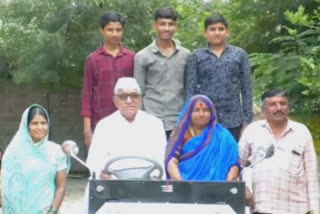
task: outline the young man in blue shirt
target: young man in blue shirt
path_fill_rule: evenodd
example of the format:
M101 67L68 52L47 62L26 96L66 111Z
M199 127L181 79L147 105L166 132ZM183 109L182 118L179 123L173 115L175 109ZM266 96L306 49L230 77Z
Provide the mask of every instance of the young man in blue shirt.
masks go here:
M219 122L229 129L237 141L238 140L242 129L251 121L253 116L252 103L252 89L251 70L247 53L241 48L228 44L227 40L230 35L230 31L228 21L221 15L214 15L207 18L204 23L205 29L205 36L209 42L208 46L200 49L192 53L187 65L187 98L197 94L203 94L208 96L213 102L217 111Z

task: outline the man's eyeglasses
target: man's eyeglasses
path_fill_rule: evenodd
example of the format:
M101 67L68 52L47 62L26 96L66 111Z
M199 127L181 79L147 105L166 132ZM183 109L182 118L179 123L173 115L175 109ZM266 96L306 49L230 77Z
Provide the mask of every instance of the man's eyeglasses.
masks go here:
M116 96L122 101L127 101L127 100L129 96L131 100L137 100L141 95L137 93L121 93L123 94L114 95Z

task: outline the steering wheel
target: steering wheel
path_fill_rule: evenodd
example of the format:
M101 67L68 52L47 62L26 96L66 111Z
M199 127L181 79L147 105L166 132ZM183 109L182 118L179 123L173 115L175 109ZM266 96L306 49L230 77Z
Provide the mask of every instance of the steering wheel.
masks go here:
M161 179L163 174L163 169L161 165L156 161L145 157L137 156L118 156L120 157L115 157L108 161L104 168L104 173L108 174L113 175L119 179L122 180L130 179L139 180ZM122 161L128 159L142 160L146 163L150 164L146 166L139 166L127 167L119 169L112 169L111 166L117 162L120 163L118 162ZM158 173L154 176L153 173Z

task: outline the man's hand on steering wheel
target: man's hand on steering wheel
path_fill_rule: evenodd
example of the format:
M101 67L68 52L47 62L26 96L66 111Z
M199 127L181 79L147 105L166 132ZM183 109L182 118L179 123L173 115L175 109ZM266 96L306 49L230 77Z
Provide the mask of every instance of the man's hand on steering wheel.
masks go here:
M100 175L100 178L104 180L108 180L112 179L111 175L109 174L107 174L102 171Z

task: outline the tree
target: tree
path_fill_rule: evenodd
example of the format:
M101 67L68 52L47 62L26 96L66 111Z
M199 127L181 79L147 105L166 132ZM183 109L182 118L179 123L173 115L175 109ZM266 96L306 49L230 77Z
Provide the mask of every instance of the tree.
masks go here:
M274 38L271 42L281 47L278 53L260 53L252 54L251 59L255 68L254 72L255 82L255 91L256 97L268 88L279 87L285 88L289 93L293 113L293 117L306 124L310 129L314 138L317 152L320 153L320 149L319 145L320 139L319 123L320 119L320 88L319 86L320 74L320 5L311 13L306 12L305 7L301 5L297 12L285 11L285 18L291 23L291 27L283 25L278 26L279 33L284 31L286 35ZM319 4L320 0L316 0Z
M82 85L82 75L85 60L88 54L99 47L103 41L102 37L99 33L99 24L101 16L107 11L118 11L127 16L127 23L126 34L124 40L125 45L136 51L147 45L152 39L151 33L152 19L154 8L171 5L176 1L164 0L143 1L137 0L104 0L87 1L79 0L61 0L49 1L35 0L31 1L25 0L0 0L0 18L1 22L0 35L0 47L2 51L0 57L4 63L9 63L10 71L14 81L19 84L35 84L38 86L48 87L63 90L66 88L71 88L80 89Z
M82 75L85 60L88 54L99 47L103 40L99 32L99 19L106 10L119 11L127 17L126 30L124 40L124 44L133 50L138 51L149 44L154 37L154 33L152 29L153 13L156 8L172 6L176 8L180 14L179 29L176 37L183 45L192 50L205 46L206 41L203 35L204 29L203 24L204 18L214 13L222 13L228 18L231 24L232 35L230 43L243 47L250 53L271 53L270 57L275 58L281 48L277 42L269 42L278 32L277 36L285 36L286 31L282 30L277 32L278 26L293 27L293 23L282 14L286 8L296 9L299 3L305 5L304 10L307 14L316 3L311 0L280 1L276 0L244 0L230 1L217 0L213 1L193 0L152 0L148 1L134 0L58 0L52 1L30 0L0 0L0 46L1 50L0 57L0 65L5 68L9 67L10 75L3 74L2 77L11 76L16 83L23 84L32 84L59 89L71 88L80 89L82 85ZM289 63L282 62L284 67L297 67L296 61L293 57ZM291 71L282 83L289 83L295 76ZM278 73L272 73L269 77L265 76L266 83L255 86L261 87L271 81L275 80L270 77ZM300 66L311 66L312 61L307 57ZM253 55L253 60L258 59L259 55ZM309 81L301 78L300 82ZM274 71L269 67L269 73ZM262 61L267 59L260 57ZM301 83L299 87L305 86ZM295 89L301 91L300 87Z
M306 13L305 8L301 5L297 12L285 11L285 17L294 27L282 26L278 26L279 32L284 31L288 34L274 38L271 42L281 47L278 53L256 53L251 55L251 60L255 68L254 72L255 82L255 94L258 95L269 88L276 87L282 87L288 90L290 94L293 111L300 112L320 112L320 89L319 85L320 67L320 8L318 7L312 14Z

